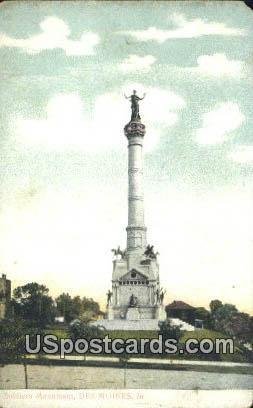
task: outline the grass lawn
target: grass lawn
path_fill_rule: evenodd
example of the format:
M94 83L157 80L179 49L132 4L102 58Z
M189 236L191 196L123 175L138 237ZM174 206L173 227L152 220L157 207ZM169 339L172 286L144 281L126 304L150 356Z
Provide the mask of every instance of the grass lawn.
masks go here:
M209 339L213 341L218 338L223 338L225 339L229 337L219 332L208 329L198 329L194 331L184 331L180 339L180 342L185 343L185 341L191 338L193 338L199 340L205 339Z
M151 339L159 337L158 336L158 332L156 331L125 331L115 330L113 331L105 331L105 336L107 335L112 339L121 338L125 340L126 339L138 339L136 340L143 338Z
M197 329L199 330L191 331L186 331L182 332L182 336L181 336L179 341L184 344L186 340L192 338L199 340L206 338L210 339L213 341L217 338L227 338L227 336L219 332L207 329ZM150 339L159 337L158 336L158 331L119 331L116 330L112 331L105 331L104 333L113 339L115 338L119 338L126 339L133 338L135 339L146 338Z
M140 357L150 357L176 359L201 360L209 361L213 359L221 361L242 362L248 362L247 358L244 352L238 344L235 344L235 349L233 354L225 353L220 353L216 359L215 355L191 354L183 353L185 354L175 353L177 354L155 355L140 355ZM112 339L120 338L125 340L128 339L134 339L138 340L142 338L154 339L158 337L158 331L125 331L116 330L112 331L104 331L103 334L104 338L107 335ZM229 338L225 334L215 331L208 329L200 329L193 331L183 331L178 343L184 344L188 339L193 338L199 340L205 339L209 339L213 341L216 339ZM66 328L60 328L53 327L45 330L45 334L52 334L56 336L60 339L68 338L69 336L68 332Z
M194 338L198 340L207 339L209 339L213 341L213 342L217 339L227 339L230 337L220 332L215 331L208 329L200 329L193 332L189 332L187 331L183 333L180 339L180 342L185 343L186 339ZM235 342L234 345L234 352L233 354L225 353L219 353L219 358L221 361L240 362L248 362L244 352L237 342ZM188 356L190 358L194 358L194 355ZM198 358L197 355L196 358Z
M198 329L194 331L183 331L179 341L182 345L189 339L193 338L199 340L205 339L209 339L213 341L213 342L217 339L225 339L229 337L221 332L214 331L209 329ZM158 337L158 331L109 331L111 332L106 331L104 335L108 335L112 339L119 338L126 339L135 338L133 339L147 338L152 339ZM201 354L185 354L175 353L177 354L155 355L157 356L151 355L147 356L143 355L139 357L150 357L175 359L204 360L209 361L216 358L214 356ZM248 362L246 356L238 345L239 344L235 344L235 349L233 354L225 353L221 353L217 356L219 361L242 362Z
M62 339L70 337L69 336L67 329L59 328L61 327L57 328L53 327L55 328L50 329L50 328L45 329L45 334L48 334L57 336L58 339Z
M103 332L104 336L108 335L112 339L118 338L127 339L136 339L145 338L152 339L158 337L158 331L153 330L133 331L135 330L123 331L118 330L108 331L106 330ZM183 331L179 341L184 344L186 340L192 338L199 340L206 338L210 339L213 341L218 338L223 338L225 339L229 337L220 332L215 331L208 329L198 329L194 331ZM55 327L54 325L52 328L48 327L45 331L46 334L51 334L55 335L59 338L68 338L68 332L67 328Z

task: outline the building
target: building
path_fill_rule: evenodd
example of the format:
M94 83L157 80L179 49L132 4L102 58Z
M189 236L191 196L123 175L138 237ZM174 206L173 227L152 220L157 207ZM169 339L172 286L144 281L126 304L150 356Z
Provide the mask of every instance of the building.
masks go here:
M2 274L2 276L0 279L0 320L4 319L8 317L10 313L11 290L11 281L7 279L5 274Z
M128 142L128 225L126 229L127 233L127 248L121 251L120 247L112 250L114 254L112 280L112 289L107 292L107 318L99 321L99 324L108 329L113 329L150 330L158 328L158 322L167 318L163 304L164 291L160 286L159 273L158 254L151 245L147 245L147 229L144 222L144 206L143 183L142 179L143 175L143 161L142 154L145 131L145 125L141 123L139 112L139 100L144 98L139 98L134 91L131 97L132 116L130 122L124 127L124 132Z

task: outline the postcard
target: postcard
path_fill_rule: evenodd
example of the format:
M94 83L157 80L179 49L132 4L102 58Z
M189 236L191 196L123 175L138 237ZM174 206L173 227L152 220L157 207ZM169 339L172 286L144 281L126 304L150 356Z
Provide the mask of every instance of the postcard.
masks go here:
M253 398L253 226L252 207L253 193L252 84L253 80L252 61L253 11L249 1L4 1L0 3L0 116L0 188L1 194L0 217L0 406L4 408L21 407L167 408L196 407L245 408L251 406Z

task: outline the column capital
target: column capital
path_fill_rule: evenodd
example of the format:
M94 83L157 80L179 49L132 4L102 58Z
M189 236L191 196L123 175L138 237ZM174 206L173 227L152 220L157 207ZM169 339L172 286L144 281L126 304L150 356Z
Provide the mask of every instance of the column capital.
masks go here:
M124 128L124 132L127 138L135 137L137 136L144 137L146 131L145 129L145 125L143 124L139 121L130 121Z

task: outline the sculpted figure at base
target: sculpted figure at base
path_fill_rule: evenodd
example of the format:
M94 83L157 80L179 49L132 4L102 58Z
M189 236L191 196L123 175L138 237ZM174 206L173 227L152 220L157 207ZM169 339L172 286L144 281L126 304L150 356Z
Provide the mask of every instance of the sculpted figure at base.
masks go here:
M164 297L166 293L166 290L162 288L161 289L157 289L156 292L156 304L161 304L162 306L164 299Z
M165 290L162 288L161 287L160 294L160 298L159 296L160 304L163 304L164 297L166 292L166 290Z
M129 305L130 307L134 307L138 305L138 298L134 295L132 294L130 297Z
M158 304L159 303L160 295L159 289L157 289L156 292L156 303Z
M112 295L113 295L112 291L108 290L107 295L107 307L110 303L111 305Z
M114 256L118 257L116 256L120 255L121 259L125 259L126 255L126 250L121 250L120 246L119 245L117 249L111 249L111 250L114 254Z
M151 246L152 245L147 245L146 249L144 253L145 256L151 259L156 259L159 254L157 251L155 254L154 250L154 246L153 245Z

